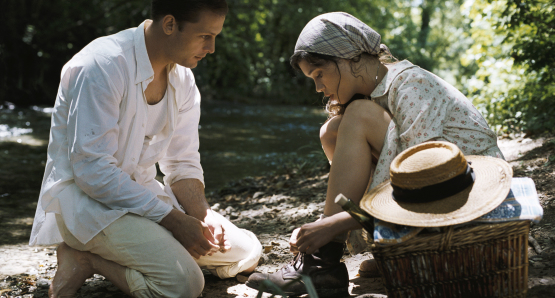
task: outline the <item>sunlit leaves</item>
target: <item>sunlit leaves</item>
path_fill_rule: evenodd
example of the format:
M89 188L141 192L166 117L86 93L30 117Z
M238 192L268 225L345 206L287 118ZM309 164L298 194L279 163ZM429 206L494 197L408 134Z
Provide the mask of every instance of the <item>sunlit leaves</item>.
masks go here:
M307 22L314 17L322 13L334 11L344 11L352 14L366 23L382 35L382 42L388 45L394 55L400 59L408 59L426 69L437 73L460 88L460 77L472 69L474 65L467 66L459 64L459 56L468 46L470 38L464 35L464 23L459 10L460 1L451 1L429 0L424 1L386 0L333 1L255 0L229 1L230 9L222 35L218 39L216 54L201 62L195 72L202 94L222 99L251 100L263 99L267 101L283 103L319 103L321 96L316 94L313 83L300 74L295 74L289 64L288 59L292 54L297 37ZM428 18L422 18L422 12L425 8L428 13ZM229 76L229 69L233 70L233 75Z
M555 29L555 18L551 12L555 6L555 1L521 1L517 0L499 1L476 0L466 2L462 11L471 24L471 34L474 44L460 60L463 65L477 64L480 68L467 81L467 90L474 102L489 121L501 132L517 132L522 130L535 131L554 130L555 122L551 116L555 111L553 86L555 82L553 71L555 67L555 56L552 51L555 47L555 40L551 38Z

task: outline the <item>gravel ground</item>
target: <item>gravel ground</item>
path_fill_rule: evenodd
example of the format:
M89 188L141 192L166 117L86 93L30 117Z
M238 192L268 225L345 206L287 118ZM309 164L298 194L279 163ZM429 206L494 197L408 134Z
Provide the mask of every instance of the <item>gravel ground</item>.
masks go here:
M309 168L301 167L288 169L282 173L270 176L246 178L231 184L216 193L207 194L214 210L227 217L238 226L253 231L259 238L264 247L263 262L257 270L263 272L274 272L293 258L288 249L288 239L291 231L302 224L313 221L322 212L327 182L326 165ZM516 177L530 177L534 179L544 211L544 218L541 223L532 227L531 234L537 241L537 249L529 248L530 263L529 270L529 289L528 297L555 297L555 199L555 187L553 183L555 176L555 138L551 136L544 136L534 139L517 138L500 140L500 147L513 167ZM29 247L20 240L18 244L8 243L0 246L0 297L47 297L47 289L56 269L56 256L55 247ZM349 270L350 282L350 292L352 297L386 297L380 279L364 278L356 275L360 262L372 256L367 252L356 256L345 254L344 259ZM234 279L221 280L209 274L205 274L206 283L203 297L227 298L236 297L256 297L257 292L245 286L242 280ZM77 297L124 297L123 293L99 275L94 275L79 291ZM18 239L28 235L30 224L24 216L19 238L11 234L13 239ZM19 226L12 224L0 226L0 233L7 235L6 229L14 229ZM262 297L271 297L266 294Z

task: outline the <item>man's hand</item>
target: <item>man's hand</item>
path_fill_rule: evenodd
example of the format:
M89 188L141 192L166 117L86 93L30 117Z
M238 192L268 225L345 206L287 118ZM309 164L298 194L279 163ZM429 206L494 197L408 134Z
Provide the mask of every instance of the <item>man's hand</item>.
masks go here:
M220 246L215 244L216 242L209 225L195 218L176 210L172 210L167 216L163 218L160 224L170 231L173 235L196 260L202 256L211 255L220 250Z
M183 207L188 215L201 221L208 229L202 231L207 239L210 240L212 245L217 245L217 251L226 252L231 248L230 243L226 238L224 229L219 219L214 214L207 202L204 193L204 186L198 179L185 179L184 180L180 180L171 185L172 190L178 201Z
M220 252L224 253L228 251L231 247L230 241L226 238L225 230L218 218L214 215L212 210L208 210L205 219L204 217L204 222L209 228L215 240L214 243L220 247Z

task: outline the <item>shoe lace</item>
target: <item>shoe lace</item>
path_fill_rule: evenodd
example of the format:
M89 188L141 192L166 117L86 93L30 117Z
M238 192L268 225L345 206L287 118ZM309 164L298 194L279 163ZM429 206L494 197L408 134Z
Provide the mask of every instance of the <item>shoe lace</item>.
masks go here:
M299 270L301 266L304 262L305 253L303 253L299 252L287 265L291 265L294 269L295 270Z

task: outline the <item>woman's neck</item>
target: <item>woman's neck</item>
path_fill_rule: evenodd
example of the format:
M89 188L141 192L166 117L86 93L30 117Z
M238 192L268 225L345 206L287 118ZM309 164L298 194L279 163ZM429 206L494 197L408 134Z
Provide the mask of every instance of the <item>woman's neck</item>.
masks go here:
M363 55L361 59L358 63L360 63L362 67L360 67L361 71L359 76L356 77L358 87L356 92L369 96L376 88L387 73L388 69L384 64L380 62L378 58L374 56L374 57Z

